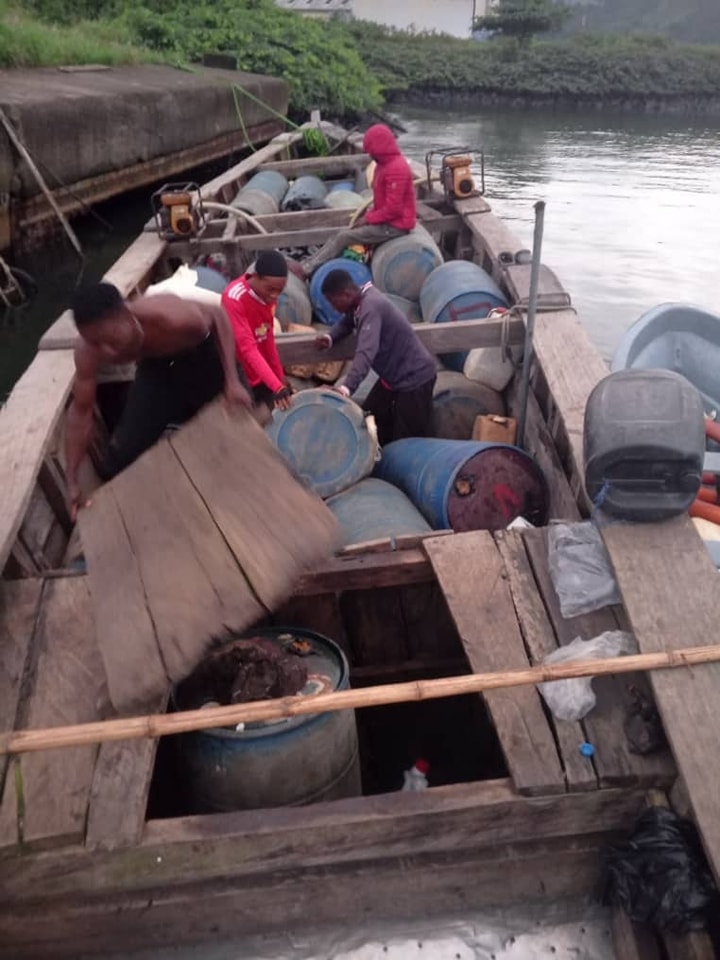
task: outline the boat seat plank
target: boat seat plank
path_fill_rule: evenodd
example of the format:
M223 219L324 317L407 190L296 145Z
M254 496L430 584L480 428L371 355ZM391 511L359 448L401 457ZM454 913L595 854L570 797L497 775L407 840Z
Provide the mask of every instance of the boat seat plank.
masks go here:
M0 581L0 730L9 731L15 728L23 681L30 651L30 644L36 624L44 581L33 579L12 581ZM8 760L6 755L0 758L0 792L3 787Z
M478 672L506 670L527 667L528 663L501 557L489 532L479 531L425 541L424 546L443 592L473 671ZM519 793L550 794L565 791L565 781L552 731L545 716L538 692L532 686L500 691L488 691L484 696L498 735L511 776Z
M619 524L603 527L602 534L612 562L620 591L641 652L646 653L710 644L717 635L717 614L715 599L718 574L689 518L682 516L662 524ZM715 878L720 880L720 818L717 813L720 790L720 728L717 721L717 701L720 688L720 664L714 663L680 670L651 672L650 682L678 768L682 776Z
M210 405L169 439L165 438L94 495L92 505L81 512L80 521L98 626L98 640L105 660L112 703L118 711L135 710L165 693L169 681L179 681L193 669L212 641L247 628L290 596L300 575L331 554L337 542L337 523L320 499L296 482L276 449L248 412L229 416L222 403Z
M632 786L663 787L671 785L676 776L675 766L667 748L645 755L633 753L624 731L625 720L633 703L632 687L649 696L650 690L645 675L632 673L619 676L606 676L593 679L593 687L597 700L596 708L581 722L588 740L595 748L593 760L602 787L615 786ZM559 601L551 580L548 566L547 529L526 531L523 536L534 574L559 646L564 646L578 636L589 639L609 630L627 629L622 609L606 607L591 613L565 620L560 613Z
M34 638L37 656L37 664L27 699L23 704L18 722L27 730L99 720L107 699L105 673L96 642L89 589L86 577L67 577L50 580L44 588L37 629ZM3 832L1 844L22 842L28 846L48 846L81 841L84 835L90 789L97 752L95 745L25 754L19 759L22 789L20 811L16 806L16 778L12 773L7 777L3 794L3 827L7 826L15 812L18 829L12 838Z
M559 308L570 306L570 298L556 274L542 263L539 271L538 296L538 309L541 310L549 305ZM529 302L531 264L511 264L504 267L504 277L506 285L515 303L525 307Z
M526 551L522 535L518 530L496 533L495 538L508 575L508 580L517 616L531 665L536 665L557 648L557 641L541 597ZM583 728L579 722L552 719L561 759L569 791L583 791L597 789L598 779L593 764L580 754L580 748L586 738Z

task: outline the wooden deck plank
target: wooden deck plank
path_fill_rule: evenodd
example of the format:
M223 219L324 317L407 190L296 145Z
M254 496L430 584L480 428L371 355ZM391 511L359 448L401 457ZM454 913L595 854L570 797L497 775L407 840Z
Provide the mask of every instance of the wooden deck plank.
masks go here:
M78 521L92 595L98 646L105 665L110 698L117 711L128 712L149 705L168 684L167 675L158 645L133 547L111 485L107 484L94 495L91 506L80 511Z
M0 581L0 730L7 731L14 729L21 696L21 689L30 651L30 646L39 610L43 585L43 580L28 579L15 581ZM0 757L0 792L3 788L8 761L8 756Z
M528 660L518 625L501 557L489 532L479 531L425 541L424 546L443 591L472 668L476 672L502 670L527 667ZM518 791L526 793L553 793L565 790L565 782L552 732L545 716L538 692L532 686L512 690L487 692L485 696L512 778Z
M169 442L224 537L259 601L268 611L272 611L291 595L300 576L331 556L339 543L339 528L333 516L320 498L293 479L285 461L253 418L242 410L230 417L221 403L207 407L192 421L171 437Z
M144 829L148 798L158 743L157 739L144 738L140 740L121 741L101 744L96 762L90 791L85 842L87 846L113 849L123 846L133 846L140 841ZM153 713L162 713L167 708L168 696L161 696L150 708Z
M660 524L616 524L603 527L602 534L610 556L629 619L642 653L647 653L713 643L717 632L717 611L714 603L718 574L690 520L685 516ZM717 701L720 690L720 663L673 671L653 671L650 680L679 771L682 775L716 880L720 879L720 817L717 812L720 789L720 729L717 720Z
M0 873L0 901L11 904L88 893L98 896L115 891L135 895L144 890L187 883L222 881L246 875L260 881L263 875L279 869L292 871L436 852L455 854L465 849L490 849L506 843L517 844L608 833L629 828L645 805L643 790L612 790L541 797L519 797L508 779L435 788L405 797L395 793L292 808L280 808L149 821L141 844L133 849L91 851L81 848L12 859L12 869Z
M557 641L546 611L527 556L522 535L514 530L496 534L496 541L506 569L516 612L531 664L536 665L547 655L557 648ZM580 723L553 719L551 721L555 730L562 763L569 791L581 791L597 789L598 781L593 765L579 753L580 747L587 739Z
M264 612L218 527L167 440L162 440L112 481L111 487L132 547L161 656L169 680L180 681L193 670L201 656L202 637L209 644L212 638L222 639L223 633L240 631L260 619ZM215 482L222 483L219 471Z
M88 585L84 576L54 579L45 586L35 639L38 648L38 662L26 710L20 720L24 728L33 729L98 720L106 696L105 675L96 643ZM27 754L21 758L23 799L22 840L27 846L54 845L82 840L97 746L90 746ZM8 776L3 795L3 804L15 805L15 785Z
M294 594L304 596L339 591L349 591L430 582L434 580L432 567L426 553L420 548L380 553L364 553L359 555L337 556L302 576L295 586Z
M16 384L6 403L0 410L0 448L3 452L0 468L0 571L4 568L28 508L39 470L64 408L74 373L74 359L71 351L62 351L49 354L39 353Z
M664 749L648 755L640 755L632 752L624 732L624 723L632 701L630 689L633 685L641 690L648 690L645 678L637 674L628 674L621 677L607 676L594 679L593 686L597 700L596 708L581 722L589 740L596 748L593 760L602 786L631 785L668 786L675 780L676 770L668 750ZM547 529L526 531L523 535L528 555L559 645L564 646L576 637L589 639L608 630L626 629L621 611L608 607L571 619L564 619L560 613L559 602L550 577L548 566Z

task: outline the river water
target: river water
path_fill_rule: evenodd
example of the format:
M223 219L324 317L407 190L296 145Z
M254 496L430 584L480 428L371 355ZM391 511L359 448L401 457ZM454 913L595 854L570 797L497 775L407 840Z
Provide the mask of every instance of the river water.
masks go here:
M408 131L399 138L404 152L420 161L429 149L462 145L484 148L487 194L493 209L507 219L525 247L532 247L533 203L540 198L547 202L543 261L558 273L601 353L609 358L623 333L643 312L662 301L687 301L720 312L720 118L684 119L680 117L476 108L468 106L460 110L395 108ZM31 265L41 281L41 294L31 308L17 316L12 327L0 325L0 399L33 357L38 337L66 305L77 274L77 263L64 251L43 251ZM109 235L97 221L78 222L78 233L89 254L85 278L98 278L142 227L149 215L148 192L121 199L102 209L115 228Z

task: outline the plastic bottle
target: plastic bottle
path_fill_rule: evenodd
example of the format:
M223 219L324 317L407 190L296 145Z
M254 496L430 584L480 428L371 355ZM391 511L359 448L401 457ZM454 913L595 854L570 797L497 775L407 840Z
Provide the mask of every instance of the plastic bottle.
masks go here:
M410 769L404 772L404 783L401 791L418 791L428 789L429 786L427 778L427 774L429 770L429 763L423 759L418 759Z

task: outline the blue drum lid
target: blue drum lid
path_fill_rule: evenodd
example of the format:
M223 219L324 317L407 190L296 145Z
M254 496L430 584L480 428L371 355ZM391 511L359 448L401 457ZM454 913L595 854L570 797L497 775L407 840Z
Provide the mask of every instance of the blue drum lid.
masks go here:
M336 494L362 479L371 472L375 459L375 445L365 425L362 410L352 401L328 389L309 390L294 396L290 409L286 411L274 410L272 423L267 427L267 432L299 478L323 498Z

